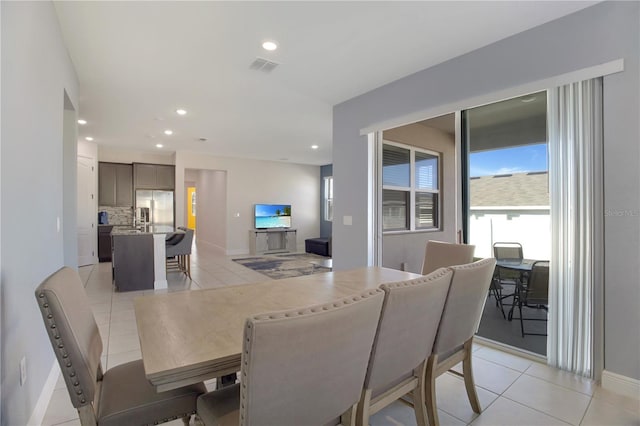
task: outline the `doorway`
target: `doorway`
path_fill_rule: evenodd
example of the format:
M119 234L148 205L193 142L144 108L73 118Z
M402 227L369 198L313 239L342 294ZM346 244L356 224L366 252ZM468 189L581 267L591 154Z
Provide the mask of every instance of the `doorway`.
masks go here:
M94 226L95 217L95 202L93 192L95 184L95 159L79 155L77 158L77 171L78 175L77 190L78 214L77 223L78 255L78 266L90 265L95 263L96 255L95 251L96 243L96 230Z
M196 186L188 186L187 189L187 228L191 229L195 231L196 229Z
M199 249L201 245L221 254L226 254L227 246L227 172L223 170L193 169L185 169L185 177L184 184L186 197L184 208L186 227L196 230L196 245Z
M500 251L515 247L519 257L536 261L549 261L551 257L551 223L549 193L547 119L547 95L543 91L474 108L463 111L464 171L466 175L463 179L466 211L465 235L468 243L475 245L475 257L500 257ZM528 284L528 272L508 270L498 267L479 327L478 335L504 344L546 356L546 325L548 302L537 304L535 308L522 307L522 316L530 320L520 322L520 310L522 301Z

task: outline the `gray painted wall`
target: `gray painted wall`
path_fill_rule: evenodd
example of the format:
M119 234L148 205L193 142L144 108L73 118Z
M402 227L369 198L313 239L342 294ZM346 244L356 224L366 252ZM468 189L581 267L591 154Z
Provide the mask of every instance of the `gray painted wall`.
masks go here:
M367 138L359 135L361 129L381 122L548 78L614 60L624 58L625 71L604 77L604 137L605 211L629 213L620 215L605 215L605 370L640 380L640 333L629 333L629 328L640 324L640 288L639 284L640 224L637 213L640 209L640 155L639 102L640 2L604 2L563 18L532 29L396 81L334 107L333 128L334 177L336 181L333 253L335 269L343 269L365 265L367 258ZM353 216L353 226L344 226L341 218L346 215Z
M227 247L227 175L226 171L213 170L199 170L196 182L197 205L196 212L196 232L198 244L206 244L219 250L221 254L225 254Z
M324 209L324 204L325 182L323 178L333 176L333 166L329 164L320 167L320 231L320 237L327 238L332 237L332 222L325 220ZM334 191L335 189L335 180L334 182Z
M78 208L77 203L77 123L76 114L66 93L64 93L65 104L63 123L63 216L61 220L61 224L64 243L64 265L74 268L78 268L77 215Z
M34 295L35 288L43 279L64 265L65 247L63 233L56 230L56 218L64 219L63 164L75 164L76 152L63 149L63 130L64 94L66 90L72 103L77 106L78 85L74 70L64 45L53 4L49 2L1 2L1 84L2 88L1 109L2 120L1 191L1 269L2 292L0 299L2 315L2 425L27 425L54 362L54 357ZM27 381L23 387L19 382L19 362L24 355L27 361ZM65 232L76 232L76 223L63 223Z

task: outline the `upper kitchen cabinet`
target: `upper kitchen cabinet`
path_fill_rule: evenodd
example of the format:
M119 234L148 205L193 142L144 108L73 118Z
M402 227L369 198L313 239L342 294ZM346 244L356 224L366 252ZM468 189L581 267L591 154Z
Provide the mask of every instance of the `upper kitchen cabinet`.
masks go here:
M133 207L133 170L132 165L126 164L99 162L99 206L106 206Z
M138 189L164 189L173 190L175 185L175 167L172 165L166 165L148 164L134 163L133 168L135 188Z

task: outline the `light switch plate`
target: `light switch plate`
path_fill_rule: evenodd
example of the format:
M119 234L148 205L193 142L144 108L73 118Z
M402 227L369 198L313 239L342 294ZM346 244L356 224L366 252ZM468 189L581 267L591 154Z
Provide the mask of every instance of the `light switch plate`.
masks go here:
M352 224L352 216L343 216L343 225L347 226L351 226Z

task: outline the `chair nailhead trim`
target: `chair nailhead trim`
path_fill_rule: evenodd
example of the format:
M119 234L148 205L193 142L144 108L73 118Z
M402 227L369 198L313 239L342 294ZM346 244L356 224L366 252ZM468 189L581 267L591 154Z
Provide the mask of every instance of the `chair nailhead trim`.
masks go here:
M52 312L49 309L49 304L45 293L41 292L38 296L43 302L41 306L44 315L43 316L47 320L52 339L59 341L56 348L53 344L54 351L59 360L63 359L67 360L66 369L62 368L62 373L68 375L69 378L75 377L76 373L74 369L68 353L64 348L64 343L60 334L57 333L57 327L54 320ZM74 387L74 392L78 397L78 401L83 405L87 405L87 400L83 395L84 393L78 380L73 381L70 378L67 382L71 382Z

